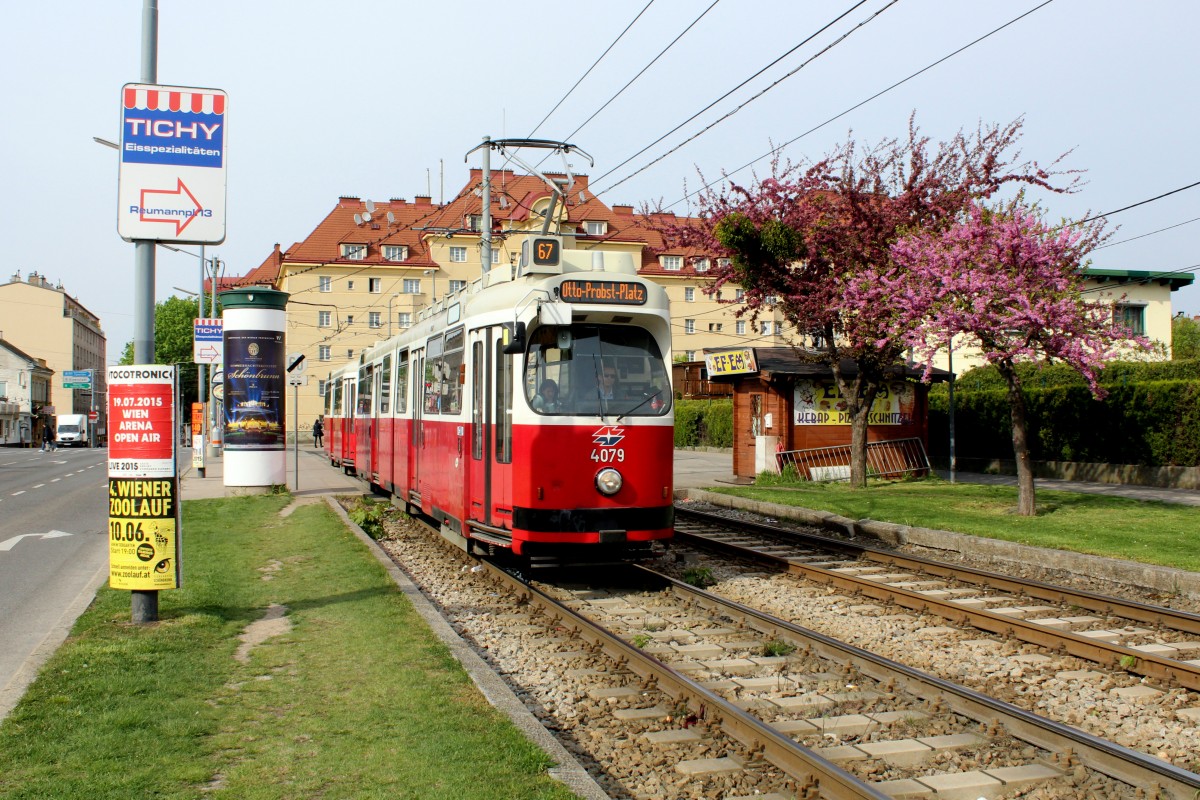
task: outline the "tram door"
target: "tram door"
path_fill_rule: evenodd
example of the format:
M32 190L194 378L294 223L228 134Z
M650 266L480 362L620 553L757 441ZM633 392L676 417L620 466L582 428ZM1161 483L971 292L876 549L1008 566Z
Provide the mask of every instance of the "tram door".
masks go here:
M425 350L413 350L410 367L411 380L413 384L411 399L412 417L411 435L409 444L411 469L408 486L410 502L415 500L420 505L420 481L425 436L423 424L425 384Z
M471 450L468 471L468 491L471 519L496 527L511 528L511 469L513 356L503 354L503 327L496 326L472 331L470 335L471 403Z

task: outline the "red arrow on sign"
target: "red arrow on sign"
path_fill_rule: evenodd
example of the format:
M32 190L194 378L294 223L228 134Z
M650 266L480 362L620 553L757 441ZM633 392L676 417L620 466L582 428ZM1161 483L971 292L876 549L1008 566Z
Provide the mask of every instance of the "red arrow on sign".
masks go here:
M211 362L216 360L220 355L215 347L209 344L208 346L200 349L195 354L197 358Z
M145 189L141 190L140 206L141 210L139 216L140 221L174 223L177 237L203 209L203 208L181 179L177 179L177 188L173 190L163 190ZM155 216L154 213L168 213L177 209L171 208L148 208L148 200L149 195L175 196L176 200L180 205L179 211L185 212L181 215ZM149 198L151 202L163 202L153 198ZM190 201L190 209L185 199Z

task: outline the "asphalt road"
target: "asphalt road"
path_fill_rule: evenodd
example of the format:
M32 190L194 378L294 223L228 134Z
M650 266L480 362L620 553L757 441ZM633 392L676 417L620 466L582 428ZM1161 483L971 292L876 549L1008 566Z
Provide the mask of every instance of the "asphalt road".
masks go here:
M11 710L43 661L64 638L75 618L90 602L97 586L107 575L107 449L61 449L51 452L4 448L0 450L0 662L0 719Z

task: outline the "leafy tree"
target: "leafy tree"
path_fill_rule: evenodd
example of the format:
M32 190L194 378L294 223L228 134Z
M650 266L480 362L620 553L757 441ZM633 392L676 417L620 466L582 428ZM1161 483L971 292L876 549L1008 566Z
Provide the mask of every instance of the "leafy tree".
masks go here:
M188 299L172 296L155 305L155 345L154 362L160 364L173 364L179 366L180 396L180 409L190 409L191 403L197 401L197 366L193 361L194 320L198 317L198 304L196 298ZM126 342L120 365L134 364L134 341Z
M730 256L728 265L715 270L711 293L731 282L744 288L745 313L753 320L765 308L775 304L799 337L813 336L816 343L810 358L831 368L851 419L851 486L866 487L867 416L879 390L896 370L907 344L897 307L889 302L862 304L846 292L858 282L879 280L892 269L890 246L903 235L914 230L940 230L950 225L973 199L990 197L1006 184L1035 185L1054 191L1069 191L1078 179L1073 177L1062 188L1051 184L1057 177L1070 174L1021 161L1014 151L1023 123L1020 119L1003 126L981 127L970 137L962 133L934 147L910 119L907 140L890 139L862 152L853 139L809 167L773 164L771 176L747 188L736 184L702 194L699 221L666 231L674 242ZM903 294L904 287L894 280L892 290Z
M1098 371L1127 347L1151 349L1150 341L1114 323L1111 306L1082 298L1084 257L1101 239L1103 224L1048 227L1034 210L1017 200L994 211L974 203L965 216L946 230L919 231L891 245L892 269L880 283L857 282L850 292L857 303L887 302L896 310L907 339L919 356L928 360L954 337L965 337L1002 376L1007 387L1019 491L1018 514L1035 514L1034 484L1029 451L1026 404L1017 367L1020 362L1064 362L1083 376L1096 400L1107 394L1098 381ZM894 293L888 287L902 283L904 292Z
M1200 323L1195 319L1180 314L1172 319L1172 360L1187 360L1200 359Z

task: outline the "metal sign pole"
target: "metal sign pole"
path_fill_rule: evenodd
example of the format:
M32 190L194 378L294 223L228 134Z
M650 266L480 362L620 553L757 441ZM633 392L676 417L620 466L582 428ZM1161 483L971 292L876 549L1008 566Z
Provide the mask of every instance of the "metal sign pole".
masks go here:
M294 446L294 490L299 492L299 477L298 458L300 433L298 419L298 395L299 383L293 383L293 424L295 433Z

